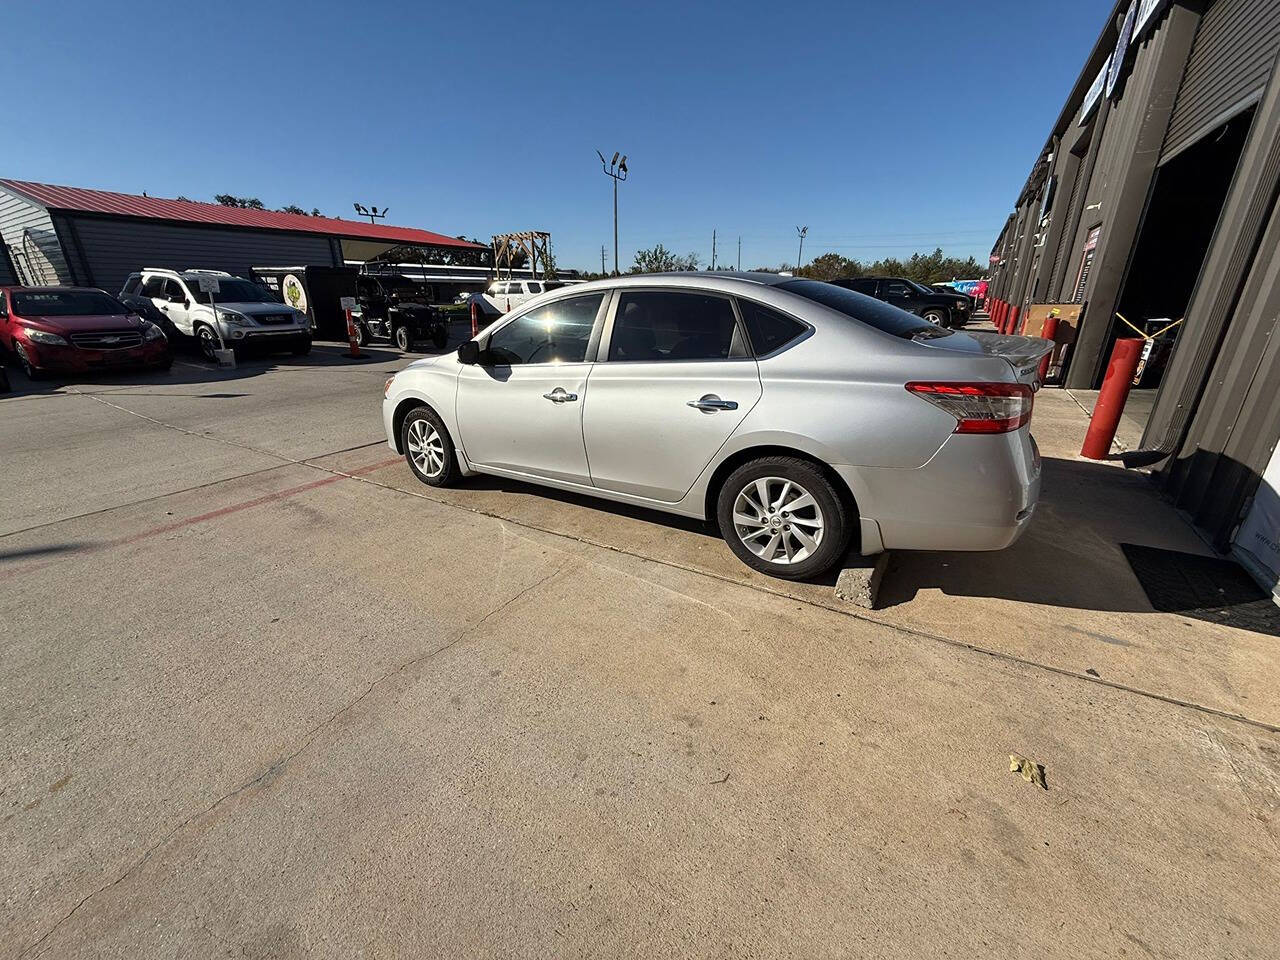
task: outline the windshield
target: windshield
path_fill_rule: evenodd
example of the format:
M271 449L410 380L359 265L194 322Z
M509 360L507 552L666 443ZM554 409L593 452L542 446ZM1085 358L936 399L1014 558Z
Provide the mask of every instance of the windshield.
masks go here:
M873 298L835 285L813 280L802 279L781 283L778 287L830 308L890 335L904 339L929 339L952 335L951 331L925 321L914 315Z
M249 281L236 278L223 278L219 277L219 291L213 295L214 302L223 303L276 303L281 302L265 288ZM210 294L199 291L199 281L196 277L188 276L184 278L193 297L200 303L210 303Z
M128 312L121 302L106 293L95 291L52 291L26 292L16 291L12 292L13 311L19 315L32 316L78 316L123 315Z
M941 292L938 289L924 285L918 282L909 279L905 281L915 288L919 292L930 295L935 295Z

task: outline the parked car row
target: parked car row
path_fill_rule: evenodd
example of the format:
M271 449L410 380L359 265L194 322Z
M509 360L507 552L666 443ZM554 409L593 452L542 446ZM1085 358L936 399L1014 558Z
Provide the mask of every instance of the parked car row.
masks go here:
M958 329L967 324L972 312L972 302L969 297L954 291L941 291L902 277L859 277L832 280L834 284L875 298L900 308L938 326Z
M519 306L452 353L416 361L387 381L382 412L387 439L422 483L445 486L475 473L493 474L714 522L732 549L749 567L794 580L815 576L837 563L851 543L865 555L888 549L998 550L1014 542L1030 522L1039 490L1040 459L1029 429L1040 358L1051 347L1046 340L952 331L923 304L920 316L836 284L777 274L692 274L627 276L554 290Z

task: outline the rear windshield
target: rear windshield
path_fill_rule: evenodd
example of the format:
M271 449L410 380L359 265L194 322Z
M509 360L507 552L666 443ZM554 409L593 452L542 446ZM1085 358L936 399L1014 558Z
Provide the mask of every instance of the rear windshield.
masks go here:
M873 298L835 285L813 280L799 279L778 284L779 289L785 290L832 309L890 335L904 339L929 339L951 335L952 331L932 324L914 315Z
M96 291L50 291L28 292L14 291L12 295L13 311L19 315L32 316L75 316L122 315L128 312L121 302L105 293Z

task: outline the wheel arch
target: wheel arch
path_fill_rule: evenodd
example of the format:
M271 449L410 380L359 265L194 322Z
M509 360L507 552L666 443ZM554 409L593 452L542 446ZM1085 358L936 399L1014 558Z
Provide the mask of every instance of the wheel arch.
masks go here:
M859 524L860 512L856 498L843 477L820 457L796 447L774 443L749 446L736 450L724 458L715 468L705 487L703 510L707 523L716 524L716 503L721 488L730 474L743 464L762 457L777 456L793 457L811 463L826 477L841 498L849 513L852 545L860 546Z
M397 403L393 413L392 424L396 450L399 454L404 454L402 435L402 430L405 420L410 412L421 407L425 407L433 412L447 431L449 425L438 409L429 401L422 397L414 395L405 397Z

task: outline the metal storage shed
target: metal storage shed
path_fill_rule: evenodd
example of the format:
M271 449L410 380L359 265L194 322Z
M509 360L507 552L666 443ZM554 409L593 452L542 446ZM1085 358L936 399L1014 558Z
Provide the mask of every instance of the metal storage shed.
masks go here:
M119 291L128 275L144 266L221 269L245 277L253 264L286 263L340 266L353 260L363 261L395 247L418 246L442 255L460 250L485 251L489 248L425 230L333 218L231 207L192 201L149 197L0 178L0 236L19 282L78 284Z

